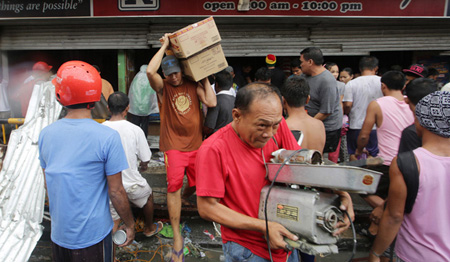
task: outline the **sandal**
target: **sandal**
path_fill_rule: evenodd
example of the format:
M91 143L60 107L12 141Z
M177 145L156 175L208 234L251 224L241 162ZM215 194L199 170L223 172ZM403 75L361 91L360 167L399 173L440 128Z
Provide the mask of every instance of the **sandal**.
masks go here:
M173 257L174 254L178 259L181 255L182 257L182 262L186 261L185 260L184 253L184 244L183 246L179 251L175 251L174 247L173 249L172 247L172 256L170 261L173 262L174 262Z
M159 222L153 223L157 226L156 227L155 231L149 234L144 233L145 236L147 237L151 237L157 234L163 229L164 225L161 221L157 221Z

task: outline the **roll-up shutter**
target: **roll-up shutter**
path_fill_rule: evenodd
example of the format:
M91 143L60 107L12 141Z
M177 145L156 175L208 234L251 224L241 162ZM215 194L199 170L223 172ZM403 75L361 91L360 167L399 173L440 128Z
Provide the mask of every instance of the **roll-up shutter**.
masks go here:
M287 24L279 25L269 24L265 25L261 24L217 24L222 39L221 44L225 54L228 57L255 56L264 56L268 53L275 53L282 56L289 56L294 54L298 55L300 47L310 46L314 44L308 40L309 34L308 28L304 28L299 27L294 24ZM159 39L164 33L173 32L187 25L166 25L156 24L150 26L150 30L148 44L155 48L160 47Z
M377 26L333 26L312 28L310 38L313 43L318 46L333 44L339 44L343 55L355 52L368 53L372 51L416 51L439 50L450 50L450 28L444 26L428 25L420 26L416 25L404 26L387 25Z
M270 53L282 56L298 56L300 51L304 48L312 46L320 47L325 55L367 55L371 52L380 51L403 51L450 50L450 27L431 25L414 25L408 26L383 23L379 25L374 23L362 25L355 21L354 25L336 23L331 25L319 23L315 25L298 23L289 23L277 24L272 22L265 24L260 23L256 24L221 24L216 22L222 38L221 43L226 56L231 57L256 56L264 56ZM152 24L148 36L148 44L154 48L159 48L160 44L158 40L164 33L173 32L185 26L181 24Z
M434 24L430 23L421 25L413 24L407 25L392 21L382 20L379 25L375 19L355 20L349 22L345 20L335 21L327 20L323 23L317 20L313 23L304 17L290 20L284 20L281 24L273 20L253 22L240 17L240 22L223 21L218 17L216 22L222 37L222 44L226 57L264 56L268 53L284 56L298 56L300 51L305 47L314 46L321 48L325 55L365 55L377 51L424 51L429 50L450 51L450 27L444 23ZM111 18L108 23L82 24L67 23L63 20L55 20L52 24L20 25L5 25L1 27L0 36L0 50L51 50L74 49L144 49L160 47L159 38L165 33L175 31L191 23L184 23L177 19L165 19L164 23L139 22L127 20L127 24Z
M3 26L1 31L0 46L0 50L52 50L75 49L148 49L147 40L148 24L116 24L112 23L106 24L82 24L78 25L74 24L62 24L63 21L59 20L51 25L13 25Z

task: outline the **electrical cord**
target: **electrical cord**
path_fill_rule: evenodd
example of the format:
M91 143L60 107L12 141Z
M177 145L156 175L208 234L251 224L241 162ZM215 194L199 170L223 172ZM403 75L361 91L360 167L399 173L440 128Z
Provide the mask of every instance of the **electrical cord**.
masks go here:
M351 224L352 231L353 237L353 248L351 256L347 261L347 262L351 262L356 252L357 244L356 233L354 225L352 220L350 216L347 211L348 210L344 210L344 211L348 218Z
M293 156L299 152L303 151L307 151L309 149L298 149L289 155L283 162L280 166L275 175L273 180L270 185L266 195L264 206L265 223L266 227L266 239L270 258L270 262L271 260L273 262L272 253L271 255L270 240L269 231L267 215L267 203L269 195L277 178L277 177L282 169L289 161Z

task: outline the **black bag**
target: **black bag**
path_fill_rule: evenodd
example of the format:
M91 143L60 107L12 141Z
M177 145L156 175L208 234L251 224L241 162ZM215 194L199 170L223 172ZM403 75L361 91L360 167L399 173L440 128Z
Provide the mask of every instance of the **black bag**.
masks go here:
M413 151L403 152L398 154L397 159L397 163L398 167L402 174L407 188L407 197L406 199L404 213L407 214L411 213L418 192L419 184L419 172L415 157Z

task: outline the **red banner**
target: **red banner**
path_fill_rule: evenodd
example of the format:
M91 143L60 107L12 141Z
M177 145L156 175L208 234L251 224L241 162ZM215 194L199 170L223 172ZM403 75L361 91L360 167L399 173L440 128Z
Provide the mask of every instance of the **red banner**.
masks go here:
M94 16L325 16L352 17L442 17L446 16L446 0L357 0L353 1L337 0L315 1L283 0L278 1L270 0L249 0L247 11L242 11L238 10L238 6L239 0L207 1L205 0L119 0L115 1L107 0L93 0Z

